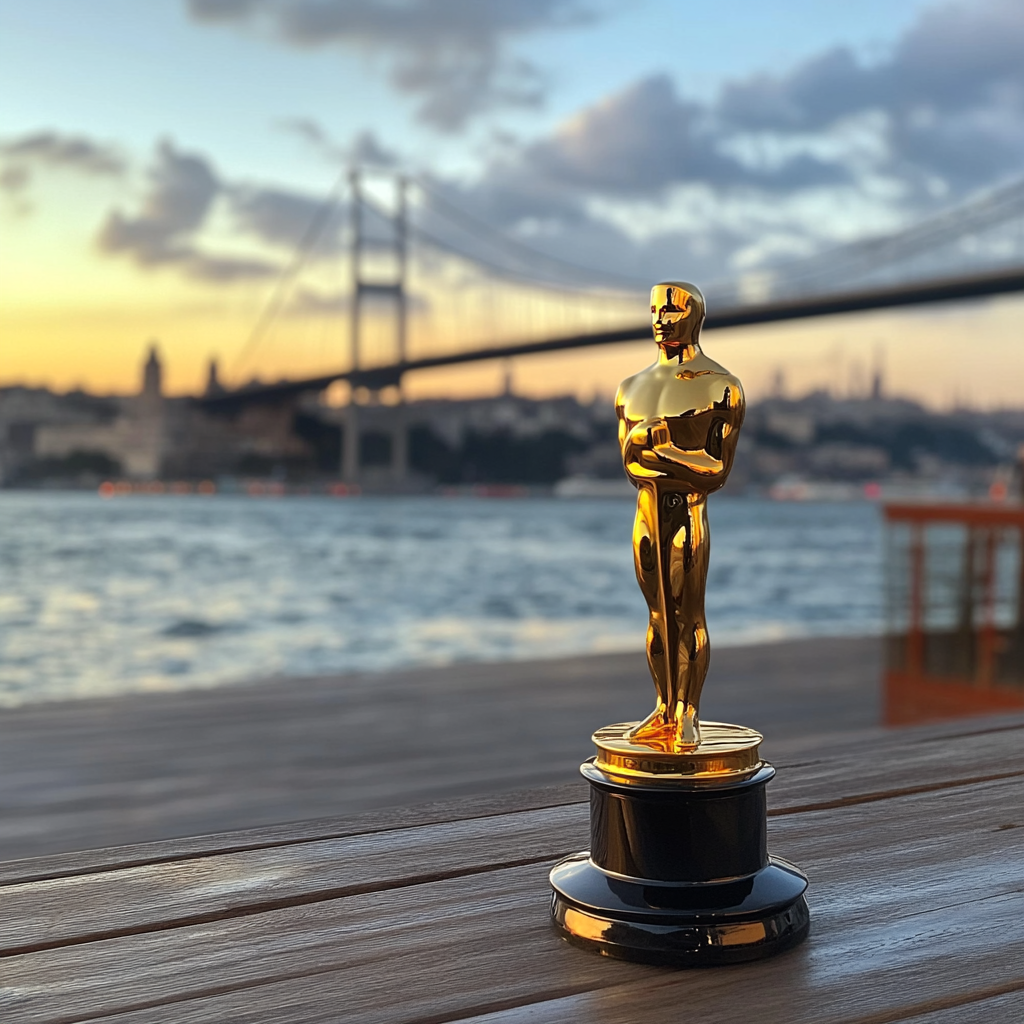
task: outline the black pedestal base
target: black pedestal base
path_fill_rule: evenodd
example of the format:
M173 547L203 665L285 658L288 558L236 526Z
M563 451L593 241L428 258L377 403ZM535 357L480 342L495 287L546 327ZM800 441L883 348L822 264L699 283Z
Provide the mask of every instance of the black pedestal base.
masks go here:
M702 781L644 786L616 781L587 762L582 769L592 788L591 826L592 850L563 859L551 872L553 923L569 942L616 958L679 966L727 964L767 957L798 943L809 933L809 914L804 895L808 880L795 866L767 855L765 786L775 774L770 765L740 781Z
M557 928L569 942L616 958L674 966L696 966L734 963L766 957L799 943L809 931L809 913L803 894L807 880L794 866L776 859L751 878L726 883L663 887L654 882L613 878L596 867L585 851L562 861L552 870L552 917Z

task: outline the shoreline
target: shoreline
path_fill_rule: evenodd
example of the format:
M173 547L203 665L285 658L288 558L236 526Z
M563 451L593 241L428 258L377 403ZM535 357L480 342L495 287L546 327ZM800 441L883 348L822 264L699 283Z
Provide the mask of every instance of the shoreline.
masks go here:
M0 709L0 860L213 832L575 781L594 728L644 715L654 695L642 652L635 651L530 661L462 663L440 667L246 683L230 686L41 702ZM811 738L877 728L880 716L881 648L880 637L817 638L717 648L701 705L704 719L738 721L763 731L769 759Z

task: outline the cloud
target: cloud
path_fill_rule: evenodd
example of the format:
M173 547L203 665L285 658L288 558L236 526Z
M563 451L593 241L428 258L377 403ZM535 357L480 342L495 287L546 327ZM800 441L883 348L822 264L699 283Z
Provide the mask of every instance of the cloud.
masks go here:
M115 147L79 136L64 135L55 131L47 130L0 141L0 191L11 201L17 213L24 214L31 210L31 204L27 198L35 173L43 169L63 170L95 177L120 177L126 170L125 161Z
M327 207L323 199L281 188L242 186L231 189L230 204L237 224L245 232L272 246L293 250L305 240L312 225L325 217L330 218L317 245L318 252L337 251L342 219Z
M422 121L444 131L457 131L476 115L503 106L537 106L545 94L543 75L534 65L513 53L515 41L534 33L575 27L598 17L593 7L577 0L359 0L187 0L190 15L198 22L243 25L251 23L267 27L280 42L299 48L336 46L385 57L391 83L397 90L419 98L417 113Z
M81 137L64 135L53 131L42 131L0 142L0 157L7 163L26 168L44 166L72 169L82 173L100 176L119 176L126 170L125 161L114 147Z
M714 215L693 218L684 229L668 218L648 217L649 230L636 231L634 211L630 205L610 204L608 208L596 208L581 189L554 186L549 182L534 182L524 176L490 174L473 184L437 179L423 179L428 187L426 202L417 209L416 223L432 237L442 239L445 250L462 252L518 277L592 288L634 291L652 278L682 273L681 267L702 268L702 280L719 273L738 246L748 240L743 231L716 221ZM482 228L476 230L457 213L463 211ZM708 205L707 189L694 205Z
M18 196L26 190L30 182L30 173L26 167L19 165L12 165L0 168L0 189L12 196Z
M846 120L872 112L877 113L889 171L908 180L933 178L957 192L989 182L994 176L1024 167L1024 7L1016 0L976 0L972 2L944 3L924 10L884 58L871 64L860 60L847 48L834 48L782 74L760 74L725 86L713 110L725 130L789 135L825 133L839 129Z
M169 141L159 144L155 163L150 172L150 185L143 199L140 211L133 216L114 210L108 217L99 235L100 248L105 252L128 254L142 267L177 261L188 248L182 240L202 225L213 201L220 191L221 185L210 164L200 156L182 153Z
M180 264L186 275L194 279L209 283L232 283L240 281L265 279L277 276L282 268L278 263L263 259L211 255L197 250L192 250L185 255Z
M648 76L574 114L547 136L524 144L507 146L473 183L433 180L432 187L454 205L467 209L481 221L508 231L524 243L563 261L587 264L633 278L663 275L682 266L702 266L705 278L728 273L730 255L740 251L764 225L753 223L745 227L730 209L770 205L776 210L790 195L849 184L849 174L842 165L805 153L788 154L770 162L754 162L729 150L730 137L721 131L709 106L684 99L668 75Z
M338 160L341 151L337 144L319 123L309 118L296 117L283 119L277 124L280 129L299 138L321 154L332 160Z
M771 190L785 190L834 183L845 177L838 166L803 155L785 161L776 168L753 168L723 149L724 138L709 109L681 98L667 74L645 78L572 117L549 138L528 147L522 160L534 173L605 194L654 194L673 184L704 182L720 187L745 186Z
M333 291L324 291L306 287L299 287L289 302L286 311L291 316L320 316L324 314L339 314L351 311L351 295L349 289Z
M345 152L350 162L357 165L383 167L395 167L398 163L398 157L395 151L383 145L372 131L364 131L357 134Z
M97 246L102 253L129 259L142 269L174 268L192 278L212 283L226 283L271 277L282 272L284 260L277 257L224 255L213 251L204 239L215 220L220 229L233 229L239 240L248 239L289 258L311 239L311 231L315 232L314 243L306 254L307 262L337 256L347 208L335 198L330 199L298 190L225 180L206 156L183 151L170 141L160 142L147 173L147 185L135 210L114 209L107 214L97 235ZM369 244L373 242L378 219L369 213L365 218Z
M703 120L700 105L680 100L670 77L662 74L643 79L571 117L557 129L552 137L530 146L523 155L524 163L536 173L598 192L646 193L687 177L732 176L728 161L719 156Z
M399 161L397 153L384 145L372 131L366 130L357 133L349 144L343 144L334 139L320 124L309 118L290 118L280 122L279 127L303 140L328 161L335 164L389 168L397 166Z
M707 103L681 97L667 74L651 75L579 112L549 136L526 146L491 172L507 182L511 176L605 195L654 197L673 186L706 183L719 192L754 190L792 195L806 189L855 185L869 178L888 178L895 193L926 202L930 195L956 196L1024 166L1024 7L1016 0L974 0L926 8L884 58L868 65L847 48L832 48L782 73L760 74L728 83Z
M193 17L201 21L214 21L229 20L246 17L256 13L261 7L265 6L264 0L189 0L189 10Z
M215 255L204 252L194 243L194 236L204 225L213 203L224 187L211 165L200 155L183 153L168 141L158 146L155 162L149 173L149 185L137 214L127 214L117 209L108 215L99 232L96 244L105 254L126 256L142 268L176 266L191 278L219 283L270 276L280 271L278 265L266 260Z
M686 97L670 74L654 72L592 103L540 138L504 141L474 178L432 179L436 191L480 219L553 256L643 275L673 260L698 260L715 275L808 253L870 231L886 231L1024 168L1024 7L1016 0L959 0L926 7L883 55L867 59L847 47L834 47L789 67L728 81L708 100ZM190 9L197 20L268 29L281 42L297 47L339 46L383 57L394 85L421 100L421 117L447 128L460 127L470 116L512 99L500 95L505 83L541 95L533 68L515 68L515 42L530 33L572 27L596 16L597 6L551 0L192 0ZM270 193L233 199L240 227L266 241L293 243L308 212L300 203ZM292 121L287 127L331 160L397 166L396 156L371 132L341 146L313 121ZM429 210L420 212L427 231L441 231Z

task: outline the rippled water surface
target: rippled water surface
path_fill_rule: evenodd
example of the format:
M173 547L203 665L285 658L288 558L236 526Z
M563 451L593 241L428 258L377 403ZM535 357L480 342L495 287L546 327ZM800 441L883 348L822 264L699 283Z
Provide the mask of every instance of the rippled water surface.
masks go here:
M629 500L382 498L353 500L135 497L105 501L91 495L0 493L0 703L12 704L41 699L217 685L252 679L472 660L515 659L641 647L647 614L633 576L630 536L633 508ZM881 624L881 530L877 508L868 504L782 504L757 500L718 498L711 503L712 559L708 590L708 621L713 644L878 631Z

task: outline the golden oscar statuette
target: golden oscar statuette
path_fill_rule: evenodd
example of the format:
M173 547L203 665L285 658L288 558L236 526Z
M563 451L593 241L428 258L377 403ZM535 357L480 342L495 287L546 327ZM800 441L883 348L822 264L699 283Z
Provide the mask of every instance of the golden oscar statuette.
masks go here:
M553 922L568 941L618 958L676 965L723 964L765 957L799 942L809 931L805 876L793 865L767 854L766 787L776 771L759 756L760 734L743 726L699 721L698 709L710 653L703 603L709 562L708 494L724 486L732 465L746 406L739 380L701 351L699 335L706 311L703 297L695 285L668 281L651 289L651 314L659 355L651 366L621 383L616 400L624 472L638 491L632 544L637 578L650 613L646 642L647 660L657 693L656 707L643 721L609 725L593 734L596 754L580 767L591 788L591 849L562 860L551 872Z

